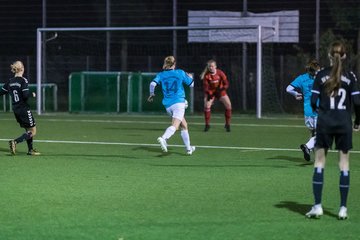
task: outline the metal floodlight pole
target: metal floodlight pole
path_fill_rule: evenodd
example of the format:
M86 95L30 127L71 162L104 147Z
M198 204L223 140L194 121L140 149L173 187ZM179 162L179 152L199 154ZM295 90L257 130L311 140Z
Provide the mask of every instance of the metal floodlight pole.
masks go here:
M107 31L106 34L106 71L110 71L111 63L111 35L109 31ZM111 23L111 0L106 0L106 27L110 27Z
M173 55L176 59L177 55L177 31L175 30L173 30ZM173 0L173 25L174 27L177 26L177 0Z
M315 36L316 40L315 39L316 45L316 58L318 62L319 60L319 54L320 38L320 7L320 0L316 0L316 32Z
M262 107L262 63L262 58L261 60L262 52L262 27L260 26L258 26L258 31L257 50L257 99L257 108L256 110L257 114L257 118L261 119Z
M244 42L242 44L242 107L245 112L247 109L247 44L248 43ZM247 0L244 0L243 3L243 12L242 16L245 17L247 17L248 13L247 6Z
M37 114L40 115L41 113L41 102L42 98L41 89L42 71L41 67L42 61L42 36L41 38L42 33L43 32L38 29L37 30L37 64L36 68L37 74L37 86L36 91L37 99L36 97Z
M42 98L43 97L41 93L41 83L43 78L44 78L46 82L47 75L46 74L46 33L44 33L42 32L43 37L41 39L41 56L42 60L40 64L42 64L41 69L42 72L41 73L42 78L41 79L40 84L37 85L37 100L40 98L39 103L37 101L38 108L39 109L41 108ZM47 0L42 0L42 26L44 29L47 25L47 6ZM45 104L42 106L45 107Z

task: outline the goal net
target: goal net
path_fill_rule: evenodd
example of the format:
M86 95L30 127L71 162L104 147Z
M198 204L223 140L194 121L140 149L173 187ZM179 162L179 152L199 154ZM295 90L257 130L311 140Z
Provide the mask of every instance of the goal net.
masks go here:
M281 107L278 102L277 88L274 74L271 47L272 43L262 44L262 32L265 28L257 26L218 26L202 27L190 26L188 27L148 27L120 28L43 28L37 30L37 84L57 84L57 110L75 112L112 112L116 113L127 112L164 112L161 103L161 91L157 92L157 101L152 106L146 101L149 89L149 84L157 72L161 71L164 57L171 55L176 55L178 68L194 73L195 86L192 91L187 90L187 97L190 107L188 111L195 112L203 112L203 97L202 82L199 77L209 59L215 59L219 68L225 72L230 82L228 93L233 105L234 112L241 112L245 100L247 105L247 111L259 113L259 103L266 101L261 111L266 112L280 111ZM241 36L241 29L251 29L256 38L260 36L258 41L247 44L246 60L247 59L246 79L242 79L243 63L243 54L242 43L235 41L233 31L237 32L237 37ZM194 36L192 31L211 30L211 37L227 41L205 42L190 41L190 36ZM40 115L44 110L42 106L42 91L38 89L37 111ZM223 109L217 103L214 107L215 111ZM244 97L243 90L245 85L247 89ZM230 31L229 35L224 30Z

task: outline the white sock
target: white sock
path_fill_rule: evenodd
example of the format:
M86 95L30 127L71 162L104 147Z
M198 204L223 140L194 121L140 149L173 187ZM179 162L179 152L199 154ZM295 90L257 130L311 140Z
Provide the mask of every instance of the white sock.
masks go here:
M188 151L191 148L190 143L190 139L189 135L188 130L181 130L181 136L183 140L185 146Z
M315 142L315 136L313 137L311 137L307 143L306 142L306 146L308 147L308 149L312 150L314 148Z
M171 126L167 128L164 133L162 137L162 138L166 140L170 138L176 131L176 128L173 126Z

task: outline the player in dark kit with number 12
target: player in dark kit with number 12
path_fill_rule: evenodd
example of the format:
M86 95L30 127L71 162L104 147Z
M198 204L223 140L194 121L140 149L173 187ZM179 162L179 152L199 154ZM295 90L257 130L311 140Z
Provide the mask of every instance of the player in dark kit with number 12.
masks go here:
M19 137L14 140L9 141L10 149L11 154L15 155L16 151L16 144L23 142L25 140L27 141L28 149L28 155L40 155L40 153L33 149L33 138L36 133L36 124L29 106L27 102L30 95L27 79L23 77L24 71L24 64L20 61L15 61L11 66L11 71L16 75L8 81L4 85L0 90L0 96L6 94L10 94L12 101L12 106L15 117L18 122L22 128L25 128L26 132ZM36 93L33 93L34 98Z
M324 180L324 171L327 151L332 147L333 142L335 142L335 148L339 153L339 159L340 177L339 181L340 197L340 209L338 215L339 219L348 219L347 208L347 199L350 183L349 152L352 148L352 104L360 106L360 93L357 84L357 80L354 73L345 69L344 62L346 58L346 52L344 44L340 42L334 42L331 46L329 50L330 67L324 69L318 72L313 85L311 103L313 110L318 109L318 118L316 131L315 157L313 179L313 191L315 203L311 210L305 215L310 218L313 217L318 218L323 215L322 202L322 191Z

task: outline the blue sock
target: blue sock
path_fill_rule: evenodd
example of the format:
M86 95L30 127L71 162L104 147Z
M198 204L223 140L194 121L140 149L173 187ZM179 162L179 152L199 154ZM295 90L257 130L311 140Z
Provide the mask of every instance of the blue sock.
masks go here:
M339 181L340 195L341 202L340 206L344 206L346 207L347 202L347 198L349 190L350 176L350 175L349 171L341 171L340 174L340 183Z
M315 201L315 205L317 204L321 204L322 193L323 183L323 177L324 179L323 173L323 169L321 168L316 168L314 169L313 180L313 192Z

